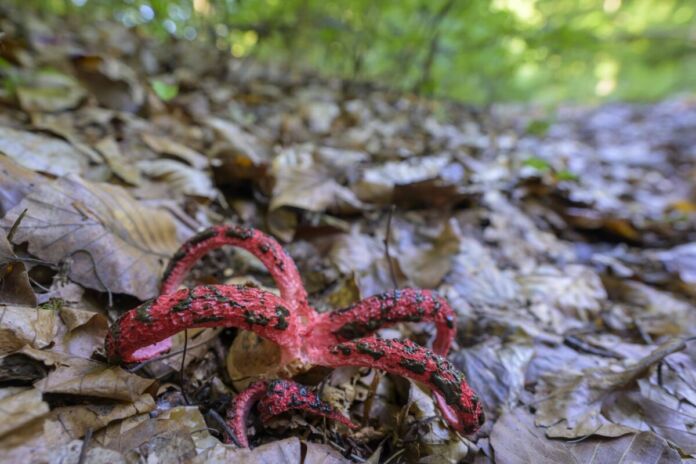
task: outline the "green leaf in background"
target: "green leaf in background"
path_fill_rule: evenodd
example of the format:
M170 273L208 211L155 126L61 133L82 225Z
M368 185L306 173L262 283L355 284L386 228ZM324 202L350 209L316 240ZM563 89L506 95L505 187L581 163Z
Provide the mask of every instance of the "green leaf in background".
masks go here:
M576 182L580 180L580 177L576 174L568 170L562 170L555 173L555 175L556 179L560 181L571 181Z
M166 102L171 100L177 96L179 91L179 88L177 84L169 84L159 79L153 79L149 82L152 88L156 95L162 100Z
M548 172L551 168L550 164L546 160L536 157L531 157L524 160L522 164L524 166L530 167L535 169L541 172Z

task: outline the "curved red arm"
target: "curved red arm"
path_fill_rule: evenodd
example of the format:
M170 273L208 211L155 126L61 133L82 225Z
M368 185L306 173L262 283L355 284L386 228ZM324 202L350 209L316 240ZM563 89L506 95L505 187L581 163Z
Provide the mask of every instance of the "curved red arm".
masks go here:
M293 260L275 239L255 229L241 226L224 225L212 227L196 235L183 244L173 257L163 275L161 287L161 294L167 294L176 291L183 281L187 273L200 258L212 250L228 245L234 246L246 250L260 260L265 266L273 278L287 307L297 311L303 316L310 316L306 312L313 313L307 305L307 295L300 275Z
M284 300L270 293L255 288L227 285L212 285L179 290L175 293L161 296L125 313L111 325L105 341L105 345L109 361L113 363L128 362L136 362L153 357L152 346L187 328L208 327L236 327L252 331L280 345L285 360L295 358L299 342L298 331L291 318L291 312L285 305Z
M390 291L366 298L344 309L318 315L312 331L312 337L334 343L356 339L370 335L380 328L399 322L434 322L437 332L432 351L443 356L446 355L455 336L456 314L445 299L433 291L416 289L391 290Z
M237 442L243 447L249 447L246 431L246 419L253 405L258 401L258 408L261 414L261 418L265 423L272 417L293 409L302 410L314 415L323 416L341 423L352 429L356 429L360 427L334 409L329 403L322 401L314 390L308 387L289 380L275 380L270 382L256 382L239 394L232 403L227 414L228 423L235 436Z
M425 383L432 389L445 419L454 429L466 434L474 433L483 423L485 419L481 403L466 381L464 374L457 369L446 359L408 340L385 339L370 337L357 340L341 343L324 352L314 352L312 358L314 364L329 367L354 366L375 368Z
M224 225L210 228L192 237L179 248L170 261L163 275L160 294L169 294L175 292L182 283L187 273L202 256L215 249L228 245L235 246L251 253L263 263L273 278L286 306L290 311L289 321L295 326L298 316L309 322L316 313L307 303L307 296L299 273L293 260L275 239L255 229L241 226ZM171 338L166 338L143 349L140 354L141 358L153 357L172 348Z

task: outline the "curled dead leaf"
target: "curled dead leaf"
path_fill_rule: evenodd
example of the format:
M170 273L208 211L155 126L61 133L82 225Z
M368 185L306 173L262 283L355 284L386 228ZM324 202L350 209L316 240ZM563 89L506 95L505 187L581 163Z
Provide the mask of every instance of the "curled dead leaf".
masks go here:
M0 221L0 225L8 231L24 208L29 211L15 232L14 243L29 242L29 252L42 259L56 263L70 258L69 275L71 279L85 286L99 290L130 294L144 300L156 295L160 276L165 263L177 247L179 242L172 216L165 211L143 206L122 188L112 185L87 182L76 176L69 176L39 186Z

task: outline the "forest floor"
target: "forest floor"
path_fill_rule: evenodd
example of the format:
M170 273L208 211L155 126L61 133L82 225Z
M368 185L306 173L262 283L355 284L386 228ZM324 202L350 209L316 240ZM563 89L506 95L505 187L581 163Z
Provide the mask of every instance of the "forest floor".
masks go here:
M10 15L0 18L0 227L0 453L4 462L332 462L469 462L530 463L696 462L696 341L696 193L696 99L681 98L650 105L612 104L594 108L564 107L550 113L528 106L497 105L488 110L387 91L373 86L323 78L232 58L213 48L186 42L159 43L114 24L86 24L77 29L54 19L49 23ZM365 426L357 433L299 412L250 427L251 451L221 444L221 430L209 411L224 414L227 403L268 360L235 364L248 350L235 329L191 330L184 361L178 336L173 355L141 366L114 367L105 363L103 343L108 325L121 313L156 295L164 267L179 245L201 229L220 223L251 225L277 237L297 263L313 305L323 310L343 307L363 297L399 287L436 288L458 313L457 340L448 359L463 371L483 403L487 420L477 435L462 437L445 426L428 391L412 382L368 369L339 368L322 379L324 397ZM213 253L197 266L189 283L236 282L270 285L269 276L248 255L226 248ZM409 337L427 345L433 329L426 324L402 324L382 332L385 337ZM362 417L369 397L370 417Z

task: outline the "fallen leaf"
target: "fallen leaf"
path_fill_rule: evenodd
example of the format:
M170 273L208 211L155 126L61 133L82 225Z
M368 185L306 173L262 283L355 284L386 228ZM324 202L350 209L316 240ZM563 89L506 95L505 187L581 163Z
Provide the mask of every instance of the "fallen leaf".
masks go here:
M74 173L81 173L86 169L87 163L86 158L69 144L62 140L33 133L0 126L0 152L11 158L17 163L29 169L58 176Z
M609 437L621 436L634 431L635 429L611 422L604 415L605 404L613 392L629 387L647 370L666 356L684 348L684 342L680 340L673 340L655 348L652 353L636 362L623 364L618 361L605 368L593 368L585 369L581 372L567 371L549 373L542 375L535 393L536 416L535 421L537 425L547 427L546 434L551 437L576 438L594 434Z
M572 318L585 322L592 320L600 311L602 301L606 300L607 294L598 275L591 268L580 265L568 265L561 269L546 265L538 266L533 273L519 276L517 280L520 284L522 294L531 302L530 310L541 320L554 327L557 333L562 333L567 325L572 324ZM563 315L553 313L559 310Z
M530 344L511 342L503 343L499 338L494 337L481 344L456 352L450 356L453 364L464 372L469 384L481 399L486 416L487 423L492 424L503 409L513 407L519 401L525 386L525 375L530 361L534 354L534 349Z
M458 252L453 258L452 271L444 281L451 287L456 298L452 303L454 308L479 307L498 307L502 308L519 307L521 303L519 285L515 280L513 274L509 271L499 269L488 250L475 239L462 236Z
M74 108L85 98L86 93L78 81L71 76L52 70L39 70L31 74L31 79L23 82L16 89L21 108L28 112L57 112Z
M35 419L46 415L49 411L49 407L47 403L42 400L42 394L40 390L34 388L14 387L0 389L0 437L27 424Z
M74 440L66 444L50 451L50 462L61 463L79 463L83 453L83 447L87 446L83 459L86 464L98 463L121 464L126 464L126 460L123 455L115 451L89 444L82 440Z
M82 83L97 99L102 106L116 110L131 112L137 111L145 101L145 89L139 81L136 72L126 64L114 58L96 55L81 55L73 59L78 76Z
M271 159L270 151L257 137L250 133L245 131L236 124L228 120L219 118L209 118L204 122L215 131L223 142L215 151L215 156L220 160L220 164L215 168L216 178L220 178L224 182L229 182L238 179L253 179L263 174Z
M48 181L45 177L14 162L10 157L4 156L0 156L0 183L3 187L0 191L0 217L5 216L7 212L15 206L40 183Z
M210 435L205 421L197 406L179 406L162 412L156 416L151 417L147 414L132 417L119 423L111 424L94 435L94 441L105 447L122 453L126 453L147 444L160 437L171 438L175 440L180 440L183 433L188 439L193 441L194 448L192 450L194 454L210 448L219 442Z
M495 462L502 464L525 464L529 463L544 464L569 463L597 464L604 463L636 463L651 462L663 464L677 464L682 462L678 452L670 447L666 440L650 432L631 433L614 439L597 438L591 437L577 443L558 440L549 440L544 435L544 428L534 426L533 416L523 408L517 408L513 410L506 410L496 423L491 433L491 444L495 452Z
M122 153L118 144L113 137L105 137L94 146L101 154L109 167L114 174L124 181L135 186L139 186L143 181L140 170L132 161L127 159Z
M88 430L97 431L115 421L125 419L135 415L148 413L156 408L155 402L150 394L143 394L131 403L116 402L110 403L85 404L59 407L51 410L47 417L59 422L70 437L75 438L83 437Z
M14 243L29 242L29 252L42 259L56 263L71 258L69 277L74 281L93 289L134 295L143 300L156 296L163 265L179 245L175 225L168 212L142 206L122 188L112 185L87 182L75 176L69 176L39 186L0 221L0 225L8 230L24 208L29 211L16 231Z
M143 140L148 146L152 150L162 155L169 155L174 156L185 162L191 166L198 169L206 169L209 163L207 157L196 151L188 147L169 138L147 133L143 133L141 136Z
M198 168L192 167L174 160L162 159L155 160L142 160L137 163L137 166L143 174L149 177L166 183L174 193L211 199L218 197L219 193L213 186L211 179L207 173L202 171Z
M421 247L409 246L399 254L398 259L400 267L404 273L415 286L423 288L436 288L450 271L452 264L452 257L459 251L460 238L454 228L456 223L449 221L444 226L441 233L431 241L430 246Z
M337 213L354 212L362 209L362 204L351 190L337 182L334 175L326 169L316 163L311 153L301 150L287 149L273 160L271 172L275 180L275 184L269 210L272 211L285 206L290 206L310 211L321 212L328 211Z
M35 348L43 348L49 345L54 339L57 333L57 314L53 310L37 308L26 306L4 306L0 307L0 355L8 354L27 344Z
M312 443L302 443L298 438L294 437L259 446L253 449L243 449L219 444L198 455L192 462L196 464L226 464L230 462L241 464L274 463L295 464L346 464L352 462L343 457L327 445L320 445ZM306 455L303 451L302 447L306 447Z
M31 286L25 265L15 256L11 246L4 234L0 234L0 304L12 304L34 306L37 304L37 299Z

